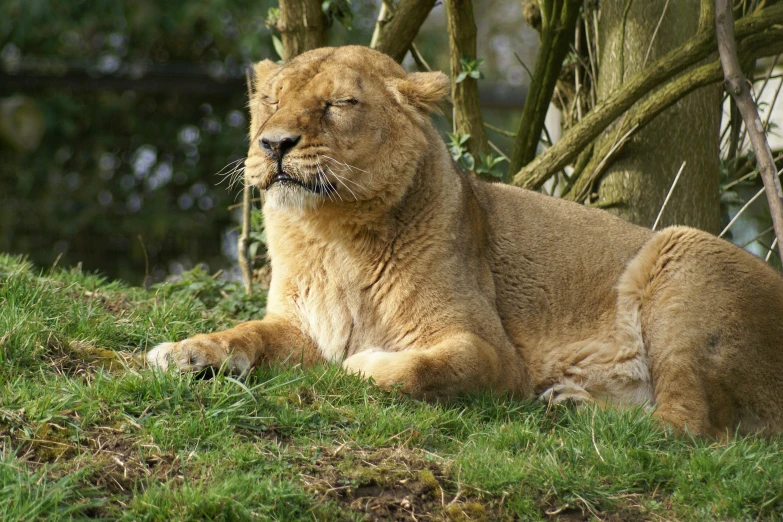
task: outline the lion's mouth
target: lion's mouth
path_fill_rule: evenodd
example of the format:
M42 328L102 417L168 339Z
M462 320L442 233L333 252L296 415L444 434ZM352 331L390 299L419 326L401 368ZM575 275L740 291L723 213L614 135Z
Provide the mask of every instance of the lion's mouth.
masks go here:
M290 176L282 172L277 172L265 189L268 190L277 183L297 186L316 194L328 194L336 191L336 187L332 183L327 180L321 183L306 183L301 180Z

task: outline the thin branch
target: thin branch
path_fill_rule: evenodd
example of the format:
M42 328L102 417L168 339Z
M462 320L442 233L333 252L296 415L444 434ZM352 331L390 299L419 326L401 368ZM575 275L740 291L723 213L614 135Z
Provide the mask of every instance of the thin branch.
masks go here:
M756 105L750 93L748 82L740 68L734 35L733 14L728 0L715 0L715 21L719 53L725 77L727 89L734 99L741 114L756 157L758 166L764 185L779 249L782 245L780 240L783 236L783 189L778 178L773 158Z
M555 0L548 2L539 2L542 12L541 42L514 144L509 165L509 173L513 174L521 167L531 161L535 156L547 113L563 63L573 41L581 3L575 0ZM544 8L545 4L550 16L545 16Z
M663 56L635 74L605 100L597 105L586 115L582 121L569 128L554 145L522 168L513 176L513 184L529 188L538 188L545 180L571 162L587 144L597 137L606 127L627 110L638 100L677 74L707 57L715 50L715 32L701 31L684 44ZM769 38L769 33L776 33L780 30L763 31L773 25L783 23L783 3L760 9L753 14L737 22L737 36L755 43L754 38ZM753 46L748 47L755 50Z
M422 71L432 72L432 70L430 66L423 56L419 51L415 43L411 43L410 51L413 58L416 63L418 68Z
M252 294L252 272L249 254L251 212L252 186L245 180L243 192L242 213L242 226L241 233L238 240L238 261L243 277L245 292L248 295ZM250 74L250 69L245 69L248 92L248 97L252 99L253 92Z
M767 262L768 263L771 257L774 252L774 250L778 243L778 239L776 236L773 241L771 246L768 249L767 255L765 257L765 262Z
M647 50L643 61L642 68L646 66L654 43L659 30L666 13L669 4L669 0L666 0L660 17L653 33Z
M759 233L754 237L741 245L739 245L739 247L744 249L745 248L752 243L756 242L758 240L765 235L774 230L774 227L771 226Z
M665 209L676 185L685 167L687 162L683 161L683 162L678 172L675 177L671 186L665 198L657 216L652 227L652 231L656 230Z
M499 147L490 140L488 140L488 145L503 158L507 161L509 161L509 157L505 154L502 151Z
M484 122L484 126L489 129L502 135L509 137L514 137L515 133L503 129L492 125L486 122Z
M775 106L779 95L783 86L783 80L780 81L776 89L772 99L768 107L767 114L762 128L763 128L765 132L769 132L769 126L771 117L774 111Z
M762 188L749 200L745 203L735 215L717 237L723 237L734 224L750 205L754 202L766 191Z

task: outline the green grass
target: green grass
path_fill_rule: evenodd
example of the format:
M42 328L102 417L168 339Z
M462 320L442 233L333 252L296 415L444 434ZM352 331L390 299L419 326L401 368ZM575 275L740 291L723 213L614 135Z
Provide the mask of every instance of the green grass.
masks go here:
M135 360L156 343L231 325L237 320L263 314L263 296L244 298L239 288L193 271L182 282L146 291L109 282L75 269L40 273L21 260L0 255L0 520L414 520L558 520L781 520L783 511L783 438L747 438L724 442L697 440L663 431L644 412L564 407L487 395L467 397L449 405L420 403L395 393L386 393L333 367L257 369L244 383L223 375L211 380L139 368Z

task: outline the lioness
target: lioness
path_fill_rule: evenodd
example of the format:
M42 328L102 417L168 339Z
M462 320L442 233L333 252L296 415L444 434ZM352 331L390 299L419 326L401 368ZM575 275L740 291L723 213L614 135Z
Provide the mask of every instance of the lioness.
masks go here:
M510 186L478 182L457 169L428 115L449 91L449 79L443 73L407 73L389 57L366 48L355 46L308 51L281 68L267 60L256 65L246 180L266 192L264 211L272 273L266 317L226 330L159 345L146 355L152 365L190 370L224 365L241 374L256 365L279 359L307 364L326 359L388 388L397 383L413 397L432 399L485 389L510 392L522 398L539 394L556 401L567 399L654 405L657 418L695 433L720 434L728 430L775 432L783 428L783 278L761 260L705 232L677 226L656 233L624 222L608 213Z

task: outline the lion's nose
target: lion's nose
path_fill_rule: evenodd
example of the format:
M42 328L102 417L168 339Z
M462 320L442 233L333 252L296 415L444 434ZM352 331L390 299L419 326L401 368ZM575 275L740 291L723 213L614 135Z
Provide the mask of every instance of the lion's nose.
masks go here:
M275 159L280 160L283 156L297 145L302 136L283 132L270 132L262 136L259 141L259 146L269 155Z

